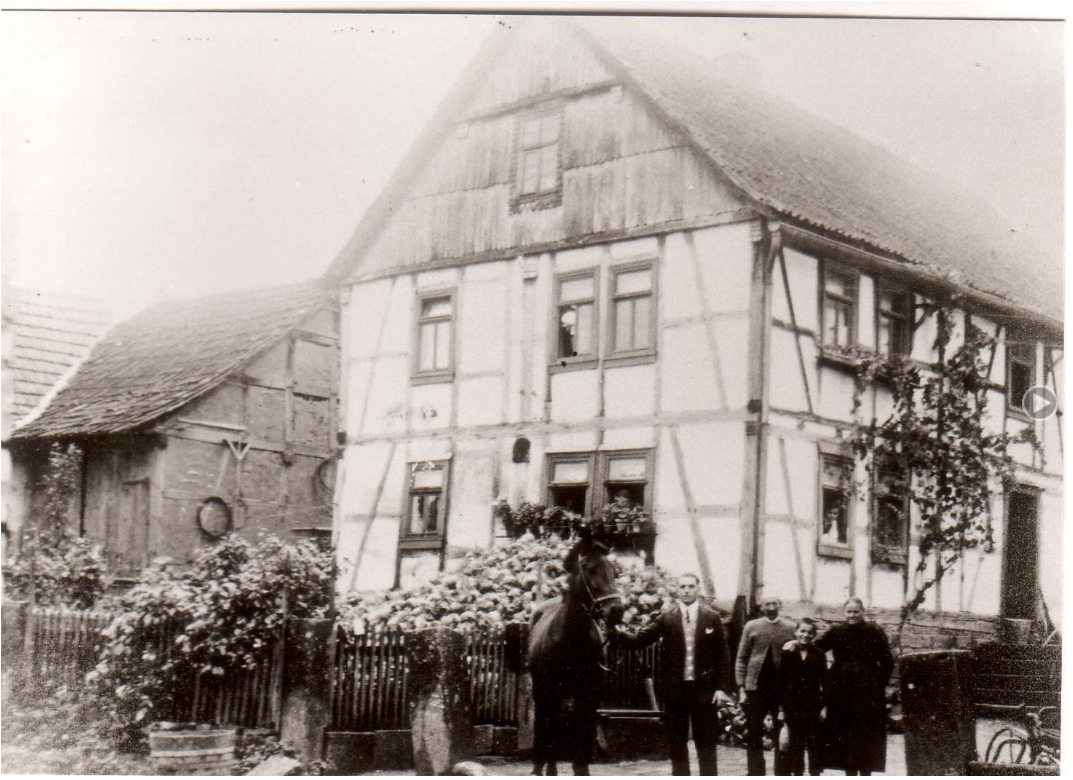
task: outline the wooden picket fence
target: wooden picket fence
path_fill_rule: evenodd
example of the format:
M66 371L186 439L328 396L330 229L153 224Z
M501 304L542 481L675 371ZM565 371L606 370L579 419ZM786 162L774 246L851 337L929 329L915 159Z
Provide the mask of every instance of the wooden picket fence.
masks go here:
M340 629L336 637L331 705L331 729L341 731L366 731L409 728L408 664L405 632L372 632L356 636ZM222 675L202 674L173 682L174 697L156 713L157 718L273 729L279 729L284 669L281 648L275 648L271 662L253 670L232 670ZM97 663L110 614L41 607L29 609L26 646L29 672L37 677L77 685ZM520 676L524 674L524 635L511 644L505 630L467 634L466 653L475 724L516 726L520 692ZM647 709L652 703L644 681L657 675L661 649L658 644L641 651L621 649L611 651L602 706L609 708ZM178 623L160 625L151 650L163 664L175 650L175 640L184 627Z
M400 632L372 632L356 636L340 630L337 638L332 705L332 729L339 731L370 731L408 728L409 693L407 688L408 668L405 634ZM506 630L466 634L466 647L470 692L475 725L517 726L520 676L524 674L524 633L518 645L509 643ZM661 649L658 643L638 652L623 648L611 651L602 707L621 709L648 709L652 703L644 680L657 675Z
M409 702L407 686L409 669L405 649L405 634L401 632L373 632L354 636L344 630L338 630L334 663L335 682L331 701L332 729L338 731L366 731L409 728Z
M174 680L170 687L176 692L172 700L161 704L157 718L179 721L213 722L228 725L275 729L279 727L282 678L282 658L274 649L271 664L252 670L233 670L224 675L190 675L190 679ZM78 686L96 665L105 641L103 633L113 618L109 613L79 611L65 608L33 607L28 610L24 651L27 672L35 678ZM179 621L157 626L149 649L162 664L171 658L175 650L175 640L184 628Z
M516 649L508 647L505 631L475 633L467 635L467 659L469 670L470 692L475 725L517 725L517 700L519 657ZM508 656L508 652L514 652L516 657L512 660Z
M608 670L604 679L602 707L612 709L650 709L652 702L644 680L657 678L663 643L658 642L640 650L633 650L626 648L616 648L609 651Z
M103 631L112 620L108 613L81 611L58 607L39 607L30 610L26 626L25 649L25 662L29 673L39 679L45 679L73 686L80 684L87 673L94 668L104 643Z

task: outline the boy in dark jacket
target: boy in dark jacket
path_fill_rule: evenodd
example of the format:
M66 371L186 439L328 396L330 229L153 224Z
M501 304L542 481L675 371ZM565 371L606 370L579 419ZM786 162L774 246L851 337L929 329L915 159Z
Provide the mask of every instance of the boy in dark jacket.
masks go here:
M799 621L794 633L796 642L792 649L783 649L779 673L779 700L781 712L788 734L788 746L786 750L786 767L790 775L803 775L805 771L805 751L808 750L809 773L816 776L823 771L819 758L818 736L824 701L827 667L826 655L812 645L817 633L816 623L808 617Z

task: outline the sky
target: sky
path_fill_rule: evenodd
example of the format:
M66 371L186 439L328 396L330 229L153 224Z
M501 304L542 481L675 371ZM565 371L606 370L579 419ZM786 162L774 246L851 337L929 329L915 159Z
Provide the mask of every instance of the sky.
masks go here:
M4 11L0 16L0 254L5 276L23 287L99 298L121 319L157 301L297 281L319 275L343 246L433 111L498 21L496 16L430 14L31 12ZM690 17L634 20L673 42L712 58L736 52L750 55L767 88L986 198L1011 225L1054 257L1061 254L1064 224L1064 58L1062 22Z

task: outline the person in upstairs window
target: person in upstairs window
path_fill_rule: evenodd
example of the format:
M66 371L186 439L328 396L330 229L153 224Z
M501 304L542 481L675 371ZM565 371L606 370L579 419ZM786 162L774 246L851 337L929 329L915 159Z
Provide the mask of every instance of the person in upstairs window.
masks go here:
M748 772L749 776L764 776L766 771L763 743L763 729L766 716L770 715L775 723L775 775L786 774L778 744L778 670L781 663L783 645L794 637L795 622L780 616L781 600L773 597L764 597L760 604L762 616L746 623L736 657L735 674L740 691L740 700L746 719L747 735L746 739Z

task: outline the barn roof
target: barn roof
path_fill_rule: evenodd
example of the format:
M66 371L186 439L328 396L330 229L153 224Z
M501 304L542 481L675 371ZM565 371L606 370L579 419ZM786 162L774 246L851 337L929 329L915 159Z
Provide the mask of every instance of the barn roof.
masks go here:
M11 355L4 367L12 373L12 396L4 400L11 405L3 411L16 423L35 409L46 395L74 365L85 357L94 343L109 327L111 315L103 303L87 298L49 293L5 285L3 297L4 329L9 330L11 341Z
M1003 226L1007 223L991 206L953 183L902 160L886 150L763 89L755 79L745 79L669 42L637 31L634 21L602 19L590 22L566 22L627 85L643 96L749 199L791 223L817 229L905 263L926 274L1058 321L1063 319L1063 267L1060 257L1048 257ZM525 34L526 24L512 24L514 30L495 33L448 97L327 273L328 278L343 279L359 274L363 255L433 150L440 135L447 131L513 34Z
M177 409L221 384L226 378L283 337L306 318L330 303L336 293L318 281L222 294L196 299L161 302L115 326L99 341L85 361L36 418L28 420L11 435L13 440L69 437L118 433L133 430Z

